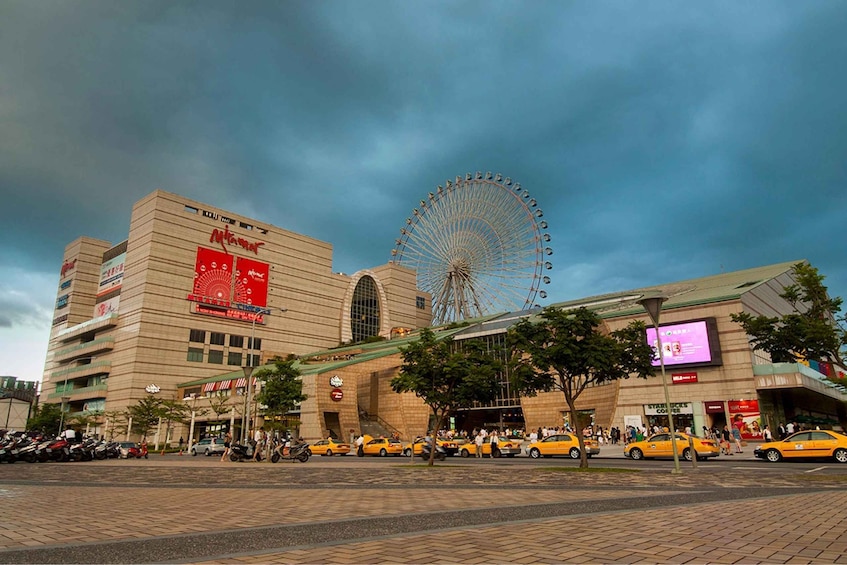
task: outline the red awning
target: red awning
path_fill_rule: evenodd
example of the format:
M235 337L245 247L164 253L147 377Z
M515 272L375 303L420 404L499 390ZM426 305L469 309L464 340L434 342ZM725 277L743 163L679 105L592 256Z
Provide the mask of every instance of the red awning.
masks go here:
M206 383L203 388L203 392L214 392L216 383L212 382L213 383Z
M223 380L225 381L220 381L218 384L217 390L227 390L231 388L231 380Z
M245 377L243 377L236 380L236 388L244 388L246 387L247 381Z

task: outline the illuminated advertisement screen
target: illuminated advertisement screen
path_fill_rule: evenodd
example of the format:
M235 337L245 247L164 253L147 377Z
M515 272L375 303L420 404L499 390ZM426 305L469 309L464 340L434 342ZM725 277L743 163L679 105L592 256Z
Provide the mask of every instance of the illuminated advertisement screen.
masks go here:
M193 294L200 296L214 298L228 303L232 298L233 256L222 252L205 248L197 248L193 289Z
M661 353L665 366L699 366L718 365L722 364L719 342L714 318L684 322L658 326L661 339ZM648 327L646 331L647 342L653 349L653 358L652 365L656 367L660 366L659 340L654 327Z

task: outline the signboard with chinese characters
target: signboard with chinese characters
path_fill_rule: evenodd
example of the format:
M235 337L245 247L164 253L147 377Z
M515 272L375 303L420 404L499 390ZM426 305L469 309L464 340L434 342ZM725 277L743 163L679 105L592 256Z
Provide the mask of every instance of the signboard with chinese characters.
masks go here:
M677 384L698 383L698 377L696 372L688 372L684 373L672 373L672 384Z

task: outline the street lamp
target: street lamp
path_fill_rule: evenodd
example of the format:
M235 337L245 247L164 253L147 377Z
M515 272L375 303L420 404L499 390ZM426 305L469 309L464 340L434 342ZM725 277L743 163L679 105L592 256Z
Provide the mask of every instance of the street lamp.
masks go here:
M59 435L61 435L63 431L64 419L65 408L65 404L70 401L70 397L66 396L61 396L60 414ZM65 386L66 388L66 383Z
M250 420L249 412L252 393L251 378L254 368L251 364L242 368L246 381L246 386L247 390L245 396L245 402L242 417L242 427L241 442L246 445L246 443L249 439L249 432L248 427Z
M255 427L255 423L250 412L252 401L253 389L251 376L255 366L254 362L255 360L254 352L255 344L255 331L256 321L259 315L270 315L273 308L269 307L265 307L249 306L249 310L253 312L250 341L248 351L248 365L242 368L246 379L246 389L244 413L242 417L242 443L246 443L249 439L249 427ZM287 312L286 308L275 308L280 312Z
M657 347L661 370L662 382L664 390L666 410L668 415L674 463L673 474L680 474L681 472L677 447L676 436L671 405L669 397L669 391L666 376L663 351L659 326L659 321L662 305L668 298L660 294L652 296L644 296L638 302L646 311L650 317L656 332L657 340Z
M195 425L196 412L196 408L197 394L192 392L188 398L191 400L191 415L189 435L188 442L188 451L191 455L191 449L193 445L193 441Z

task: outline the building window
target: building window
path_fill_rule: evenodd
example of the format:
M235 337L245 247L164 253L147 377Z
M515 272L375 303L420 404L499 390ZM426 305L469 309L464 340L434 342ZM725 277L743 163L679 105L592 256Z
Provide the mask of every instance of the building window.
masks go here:
M417 296L416 299L416 308L419 309L424 309L426 308L426 304L425 297L421 296Z
M223 350L209 350L208 357L208 363L217 364L223 364Z
M241 366L242 362L242 352L229 352L228 355L227 364L231 366Z
M210 345L218 345L223 346L225 343L225 334L216 332L211 332L210 337Z
M248 355L248 366L252 366L255 367L260 365L261 364L260 360L261 356L259 354L256 354L252 355Z
M243 348L243 346L245 339L243 336L230 335L229 342L229 348Z
M354 291L350 310L352 336L353 342L358 342L370 337L378 335L380 326L380 311L378 291L375 281L369 276L363 276L358 282Z
M203 330L190 330L190 342L201 343L205 343L205 336L206 332Z
M192 362L203 362L204 352L203 348L195 348L189 347L188 352L187 361Z
M255 350L261 350L262 344L262 342L261 338L257 338L253 339L248 338L247 341L248 346L247 344L248 349Z

